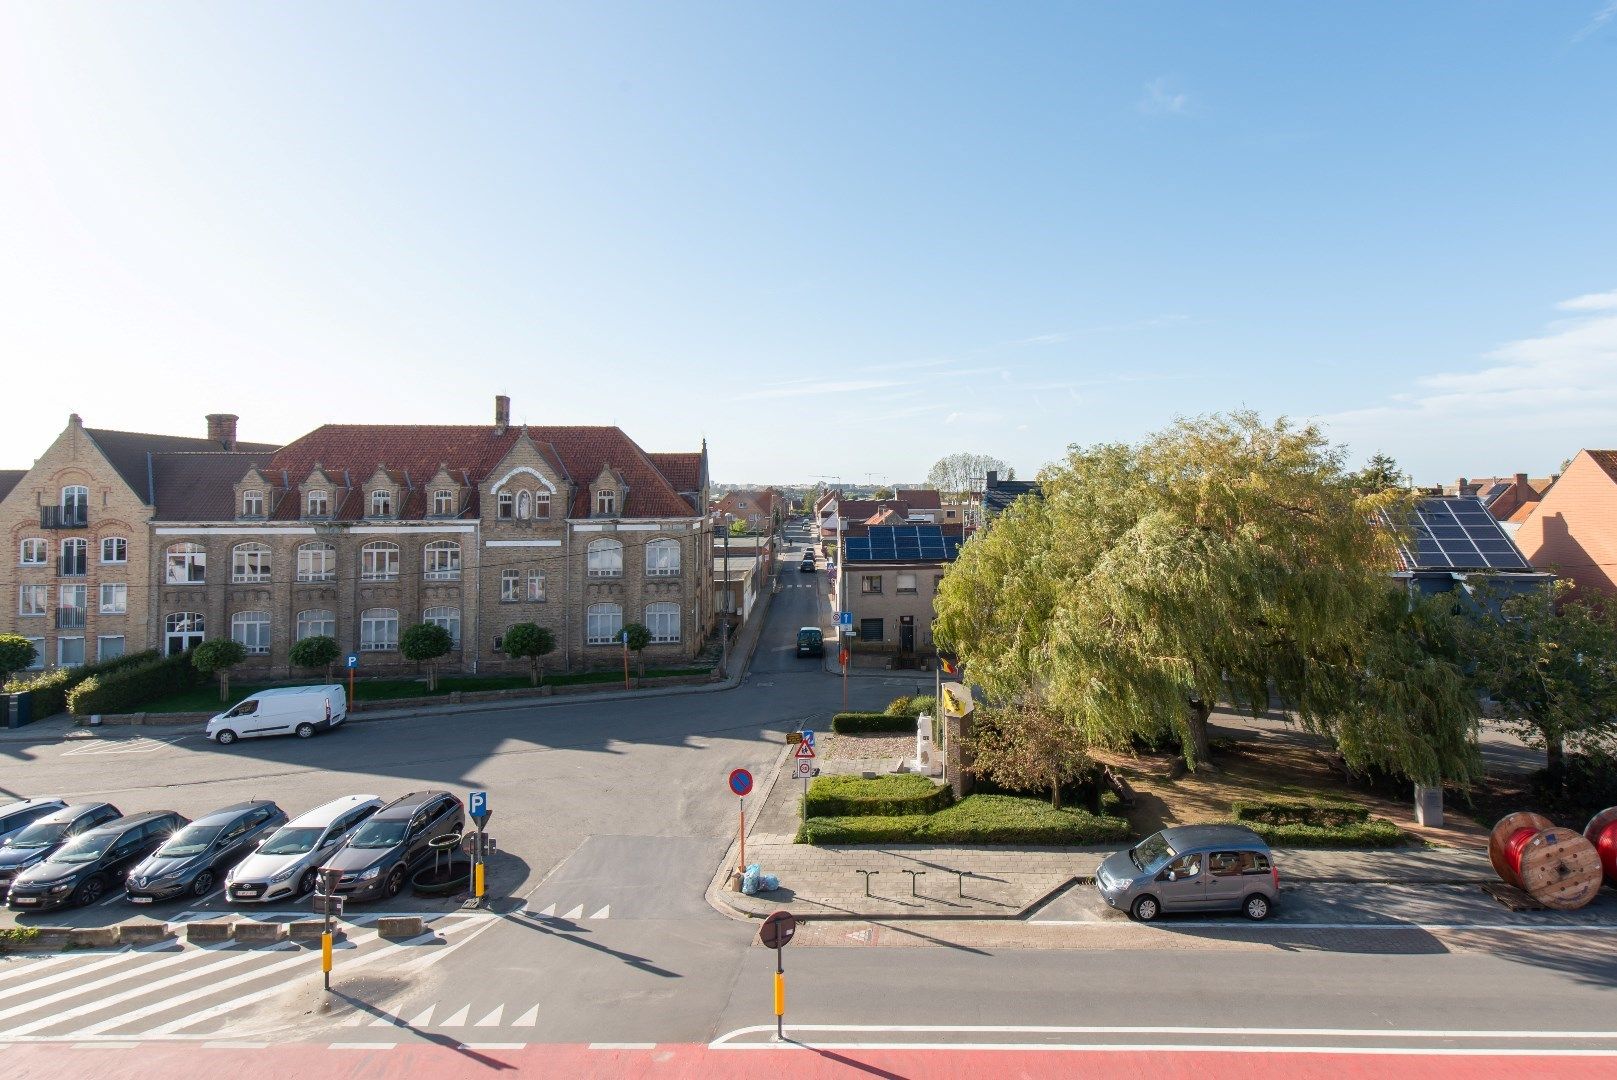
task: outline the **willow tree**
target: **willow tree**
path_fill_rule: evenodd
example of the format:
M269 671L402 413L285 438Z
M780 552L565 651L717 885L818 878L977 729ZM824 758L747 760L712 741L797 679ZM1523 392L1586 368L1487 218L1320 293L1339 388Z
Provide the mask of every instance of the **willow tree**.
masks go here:
M963 657L973 677L993 698L1044 702L1064 712L1097 745L1119 745L1133 734L1176 733L1192 768L1209 762L1208 718L1214 704L1225 699L1256 716L1267 710L1271 689L1295 704L1304 725L1326 732L1347 731L1344 710L1353 678L1362 670L1387 605L1407 496L1395 491L1360 493L1341 456L1316 427L1264 422L1250 412L1180 421L1138 445L1073 446L1066 460L1040 474L1044 500L1023 500L965 545L938 593L936 634Z

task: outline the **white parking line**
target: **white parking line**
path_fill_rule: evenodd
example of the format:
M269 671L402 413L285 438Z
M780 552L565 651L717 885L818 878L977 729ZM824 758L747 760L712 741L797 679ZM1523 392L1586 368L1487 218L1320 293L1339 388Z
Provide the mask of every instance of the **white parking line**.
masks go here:
M1175 929L1220 929L1259 933L1305 929L1315 930L1446 931L1507 931L1617 933L1617 925L1565 923L1558 924L1500 923L1379 923L1373 922L1345 923L1267 921L1259 924L1230 921L1173 921L1157 924ZM1073 927L1132 927L1148 934L1153 928L1118 917L1093 920L1030 920L1030 925Z
M1257 1037L1282 1038L1336 1038L1346 1040L1502 1041L1525 1040L1561 1042L1583 1040L1617 1041L1617 1031L1480 1030L1323 1028L1265 1028L1102 1026L922 1025L807 1025L785 1025L793 1033L1018 1035L1027 1036L1215 1036L1237 1039ZM1614 1055L1617 1048L1561 1051L1546 1047L1523 1049L1428 1047L1330 1047L1258 1046L1232 1042L1192 1046L1174 1043L1149 1044L1149 1049L1178 1050L1220 1050L1266 1052L1300 1052L1532 1054ZM1034 1042L885 1042L809 1043L805 1040L793 1040L807 1047L874 1049L945 1049L984 1048L1096 1050L1144 1048L1142 1044L1106 1044ZM754 1025L727 1032L708 1044L710 1049L779 1049L782 1045L773 1041L775 1025ZM768 1034L771 1040L754 1043L733 1041L745 1035Z
M71 989L41 998L37 998L0 1011L0 1020L32 1011L81 994L115 984L135 973L144 974L192 959L195 953L182 952L145 965L85 984L75 985ZM131 958L132 954L121 954L84 970L89 970ZM78 975L79 971L71 970L62 975L43 981L39 985L61 981L63 977L72 978ZM33 985L13 988L13 993L33 990Z
M27 983L16 988L17 991L31 991L69 979L76 979L89 972L122 962L133 951L123 946L114 954L98 961L44 978L31 981L26 981L36 974L75 960L83 960L85 957L68 954L31 965L29 969L5 973L6 977L0 978L0 986L14 981Z

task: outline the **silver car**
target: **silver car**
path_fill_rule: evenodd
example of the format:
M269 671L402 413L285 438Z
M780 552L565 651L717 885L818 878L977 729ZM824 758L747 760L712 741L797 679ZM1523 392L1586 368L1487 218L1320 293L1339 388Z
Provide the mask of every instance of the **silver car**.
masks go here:
M226 879L226 898L233 903L263 903L275 900L294 899L312 891L316 882L316 871L342 844L353 830L384 805L379 796L362 794L343 797L312 810L289 822L267 838L256 850L233 868Z
M1145 923L1166 912L1240 911L1253 921L1267 918L1279 901L1279 873L1267 843L1253 831L1240 825L1177 826L1154 834L1133 847L1113 854L1103 861L1095 876L1096 887L1107 904Z

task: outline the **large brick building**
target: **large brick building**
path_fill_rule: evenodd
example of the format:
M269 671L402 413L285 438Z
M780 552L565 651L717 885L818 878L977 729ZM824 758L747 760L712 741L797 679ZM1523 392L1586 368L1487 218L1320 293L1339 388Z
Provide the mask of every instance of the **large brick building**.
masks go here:
M471 672L518 668L499 651L502 632L519 621L549 627L558 641L549 666L574 669L616 662L618 634L627 622L643 622L654 634L647 661L668 663L694 656L712 622L706 452L648 454L616 427L512 427L507 398L500 397L492 425L325 425L283 447L237 443L235 416L212 415L206 440L85 429L76 416L42 459L24 474L0 474L0 487L17 477L0 502L0 531L19 553L0 626L36 640L44 665L72 663L139 649L181 650L206 638L231 636L248 647L249 669L288 674L291 642L315 634L329 634L373 672L400 668L399 635L422 620L444 624L457 643L447 665Z

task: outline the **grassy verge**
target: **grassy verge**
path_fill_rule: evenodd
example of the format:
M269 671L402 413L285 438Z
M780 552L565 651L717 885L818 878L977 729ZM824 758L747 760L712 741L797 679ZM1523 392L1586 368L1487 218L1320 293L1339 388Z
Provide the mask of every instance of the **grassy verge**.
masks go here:
M910 774L894 774L868 779L847 775L820 776L812 781L807 794L806 815L812 817L902 816L932 813L948 806L953 800L950 788L936 784L925 776Z
M1267 842L1278 847L1321 848L1381 848L1401 846L1409 839L1394 822L1381 818L1373 818L1366 821L1330 826L1299 824L1273 824L1251 821L1236 822L1257 832Z
M1129 839L1129 824L1121 818L1091 814L1083 810L1055 810L1044 800L1000 795L972 795L937 813L887 816L848 816L811 818L799 829L798 842L821 844L900 843L932 844L1039 845L1065 846L1119 842Z
M20 927L0 928L0 945L19 945L31 943L38 939L40 934L36 927Z

